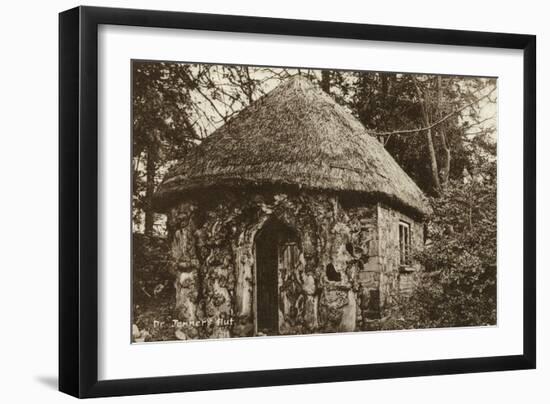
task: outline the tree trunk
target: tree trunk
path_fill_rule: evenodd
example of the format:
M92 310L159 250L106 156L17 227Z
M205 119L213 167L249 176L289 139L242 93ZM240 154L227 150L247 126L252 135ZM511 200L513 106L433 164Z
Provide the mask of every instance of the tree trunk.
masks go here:
M248 100L249 105L253 103L253 87L252 80L250 74L249 67L245 67L245 72L247 80L245 91L246 96Z
M439 193L441 185L439 178L438 167L435 150L433 142L432 133L431 128L426 131L426 137L428 145L429 154L430 160L430 164L432 179L434 186L435 192Z
M441 187L439 176L438 164L433 140L432 131L430 127L431 123L428 110L429 106L429 100L428 91L422 92L416 80L413 75L413 80L420 104L423 122L425 127L429 127L425 131L429 154L431 173L433 185L433 188L436 194L439 194Z
M330 71L326 70L322 70L321 73L321 86L322 90L328 94L330 94Z
M154 222L154 212L152 204L153 195L155 187L156 163L155 165L156 153L156 145L150 144L147 148L146 180L145 209L144 207L145 219L145 236L152 236L153 232Z
M448 182L450 173L451 157L451 150L447 142L446 136L444 133L440 133L444 150L445 151L443 163L443 168L441 172L441 185L444 189Z
M387 97L389 94L388 78L388 74L387 73L383 73L381 74L380 74L382 90L383 95Z
M443 167L440 173L440 186L445 188L448 182L449 177L450 173L451 155L451 150L447 142L446 133L445 135L443 126L439 126L438 130L442 143L443 148L445 152L442 165ZM442 81L441 76L437 76L437 98L436 113L438 119L442 118L443 114L442 103Z

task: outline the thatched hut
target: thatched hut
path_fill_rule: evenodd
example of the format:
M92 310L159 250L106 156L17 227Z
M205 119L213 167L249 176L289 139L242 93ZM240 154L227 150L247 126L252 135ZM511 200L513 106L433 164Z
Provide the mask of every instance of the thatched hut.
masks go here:
M295 76L249 106L216 131L166 175L155 196L156 207L167 214L167 225L171 240L171 267L176 275L176 311L178 319L178 338L214 338L235 336L276 335L350 331L371 329L392 306L395 297L407 288L409 274L417 268L410 253L423 245L423 218L430 210L421 191L376 139L367 134L362 124L329 96L303 77Z

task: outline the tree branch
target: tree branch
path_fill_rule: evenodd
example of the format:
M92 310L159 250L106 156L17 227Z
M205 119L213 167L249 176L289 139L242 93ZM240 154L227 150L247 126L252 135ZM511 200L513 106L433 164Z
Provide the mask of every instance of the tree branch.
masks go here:
M493 88L489 93L451 112L440 119L430 124L420 128L400 130L395 131L383 132L369 132L369 134L376 137L379 136L388 136L396 134L417 134L417 133L429 130L439 125L447 120L453 116L472 106L486 98L488 98L497 88Z

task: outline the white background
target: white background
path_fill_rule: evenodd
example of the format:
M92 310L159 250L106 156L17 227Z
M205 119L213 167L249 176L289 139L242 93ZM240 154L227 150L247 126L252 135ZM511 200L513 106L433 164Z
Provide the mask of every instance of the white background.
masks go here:
M55 391L57 363L57 13L78 3L59 1L55 4L36 2L11 2L4 5L1 29L2 61L0 65L2 117L0 172L3 187L0 209L2 219L0 267L3 271L0 305L2 320L0 347L1 395L4 402L64 402L71 399ZM548 76L538 74L538 150L538 251L538 328L539 350L537 370L314 385L109 399L118 402L210 402L222 400L226 402L298 402L302 400L328 402L351 400L389 402L455 403L488 401L493 402L548 402L548 394L545 386L550 377L550 365L548 308L550 304L549 276L544 270L548 258L550 237L541 230L549 225L548 212L541 208L550 203L548 190L543 187L550 163L542 152L550 147L549 141L542 136L550 129L543 112L549 110L550 104L544 96L550 89ZM534 33L538 35L538 72L549 71L550 28L546 25L548 13L542 2L527 1L504 4L494 1L463 1L450 5L426 1L362 2L344 1L308 4L304 2L279 0L275 2L202 0L196 3L161 1L96 1L88 4L98 5L181 10L385 24Z

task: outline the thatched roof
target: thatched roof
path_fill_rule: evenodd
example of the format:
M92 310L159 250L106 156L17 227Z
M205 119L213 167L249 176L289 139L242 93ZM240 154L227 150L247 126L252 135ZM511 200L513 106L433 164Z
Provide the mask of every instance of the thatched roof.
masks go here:
M369 194L424 215L431 211L422 192L377 140L368 134L361 123L328 95L305 78L294 76L243 110L203 141L201 145L192 150L184 160L167 173L155 196L155 203L160 208L164 208L190 191L218 186L285 185L319 190L348 191Z

